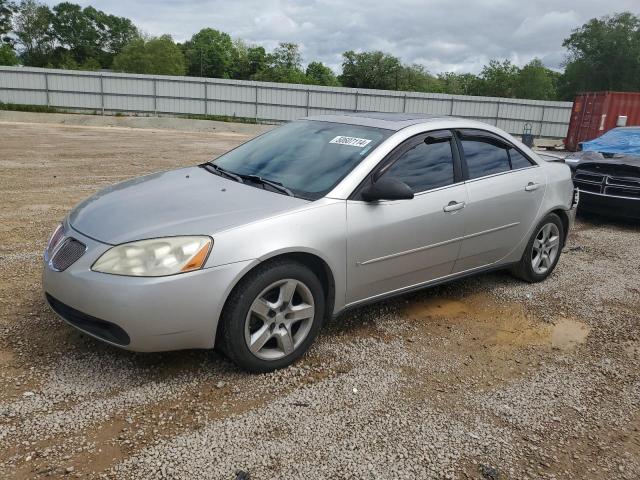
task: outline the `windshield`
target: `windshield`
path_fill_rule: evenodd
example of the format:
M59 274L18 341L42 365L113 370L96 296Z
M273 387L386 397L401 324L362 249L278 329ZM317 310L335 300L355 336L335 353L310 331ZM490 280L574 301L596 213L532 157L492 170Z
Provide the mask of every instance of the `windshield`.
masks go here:
M284 125L254 139L217 158L214 163L229 172L242 176L253 175L269 181L279 183L291 191L294 195L311 200L324 196L372 151L375 147L392 134L390 130L336 123L301 120Z

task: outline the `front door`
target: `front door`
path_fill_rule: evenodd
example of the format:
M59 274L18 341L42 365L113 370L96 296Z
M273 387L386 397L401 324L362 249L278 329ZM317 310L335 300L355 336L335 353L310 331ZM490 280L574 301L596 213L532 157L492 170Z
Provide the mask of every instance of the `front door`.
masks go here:
M414 192L414 198L410 200L368 202L359 199L357 192L355 198L347 201L347 304L356 302L424 283L451 273L459 252L461 239L464 233L465 208L467 201L466 187L461 181L461 175L455 142L449 131L439 131L414 137L398 147L372 176L370 182L384 176L396 178L408 184Z

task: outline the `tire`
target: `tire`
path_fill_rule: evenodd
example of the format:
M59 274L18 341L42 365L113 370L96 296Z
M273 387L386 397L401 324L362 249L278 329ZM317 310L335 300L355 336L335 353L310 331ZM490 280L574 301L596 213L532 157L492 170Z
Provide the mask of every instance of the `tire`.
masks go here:
M565 233L563 224L558 215L552 213L544 217L536 227L533 232L531 237L519 262L511 270L513 275L518 278L530 283L535 283L545 280L553 271L557 264L564 246ZM557 243L553 249L549 250L553 242L555 236ZM544 229L549 235L545 237ZM535 263L540 260L537 268ZM546 258L543 252L547 251Z
M222 328L219 334L219 346L228 358L241 368L251 372L267 372L289 366L306 352L317 336L322 326L325 310L325 299L323 287L317 276L306 266L298 262L287 260L278 260L261 265L242 279L229 296L222 313Z

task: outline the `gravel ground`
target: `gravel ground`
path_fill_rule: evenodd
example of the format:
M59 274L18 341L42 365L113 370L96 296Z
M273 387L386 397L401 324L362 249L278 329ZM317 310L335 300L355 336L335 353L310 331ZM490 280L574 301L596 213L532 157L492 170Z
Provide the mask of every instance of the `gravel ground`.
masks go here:
M484 275L356 310L328 324L310 353L291 368L266 375L246 375L214 352L194 351L139 355L111 348L77 333L51 313L42 300L39 285L41 251L53 227L75 203L104 186L129 177L204 161L259 133L263 128L192 129L155 124L150 129L61 124L37 122L39 117L23 117L20 122L0 122L0 478L193 478L234 479L240 469L255 479L450 478L469 479L640 478L640 227L603 218L580 218L554 275L542 284L526 285L503 273Z

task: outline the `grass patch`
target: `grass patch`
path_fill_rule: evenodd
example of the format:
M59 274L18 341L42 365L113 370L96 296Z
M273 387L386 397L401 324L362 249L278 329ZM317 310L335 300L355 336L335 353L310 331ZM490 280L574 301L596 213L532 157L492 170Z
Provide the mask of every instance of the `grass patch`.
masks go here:
M84 112L70 111L64 109L42 105L18 104L0 102L0 110L29 112L40 113L82 113L92 115L97 115L98 111L88 111ZM163 114L162 116L173 118L182 118L189 119L239 123L250 124L256 124L260 123L254 118L233 116L221 115L209 115L191 114L183 115L179 114L171 115ZM125 112L112 112L104 114L105 116L126 117L150 117L155 116L151 113L142 113L129 115Z
M6 103L0 102L0 110L13 111L33 112L40 113L61 113L61 110L57 109L57 108L44 105L15 104L11 103Z
M220 115L198 115L194 114L192 115L180 116L183 118L198 120L205 120L226 122L239 123L252 124L256 124L260 123L254 118Z

